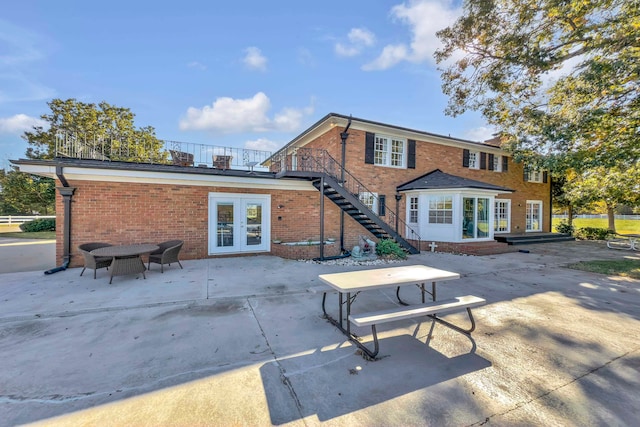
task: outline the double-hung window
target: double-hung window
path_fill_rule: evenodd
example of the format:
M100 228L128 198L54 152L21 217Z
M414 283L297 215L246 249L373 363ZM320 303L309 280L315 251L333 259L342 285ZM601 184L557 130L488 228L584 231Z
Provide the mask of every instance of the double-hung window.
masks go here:
M418 222L418 217L419 213L418 206L419 201L418 203L419 198L416 196L412 196L414 197L410 197L409 204L409 222L415 224L419 223Z
M545 172L543 172L539 170L534 170L526 169L525 172L525 181L536 183L541 183L546 182Z
M452 196L433 196L429 198L429 224L452 224L453 216L453 200Z
M401 167L405 167L405 157L406 141L404 140L382 135L375 135L374 154L374 164L384 166Z
M493 166L492 170L496 172L501 172L502 168L502 157L498 155L495 155L492 157L493 161Z
M362 191L359 195L359 200L372 211L374 212L378 212L378 198L377 193L363 192Z
M470 151L469 154L469 163L468 167L471 169L479 169L479 154L478 152Z

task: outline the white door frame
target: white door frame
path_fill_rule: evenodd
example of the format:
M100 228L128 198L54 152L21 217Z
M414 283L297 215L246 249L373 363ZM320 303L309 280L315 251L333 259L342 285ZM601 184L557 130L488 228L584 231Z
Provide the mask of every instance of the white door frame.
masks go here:
M221 254L266 252L270 251L270 231L271 195L259 194L221 193L209 193L209 210L208 251L209 255ZM218 218L217 209L218 203L232 204L233 208L233 227L229 230L232 234L231 239L234 245L226 246L218 246ZM246 207L253 203L261 204L262 208L259 233L260 243L251 245L247 244L247 233L246 214Z
M525 220L525 224L526 232L538 232L542 231L543 227L543 202L540 200L526 200ZM529 214L529 205L537 206L538 220L538 228L534 229L530 229L528 225L533 224L533 221L527 221L527 217Z

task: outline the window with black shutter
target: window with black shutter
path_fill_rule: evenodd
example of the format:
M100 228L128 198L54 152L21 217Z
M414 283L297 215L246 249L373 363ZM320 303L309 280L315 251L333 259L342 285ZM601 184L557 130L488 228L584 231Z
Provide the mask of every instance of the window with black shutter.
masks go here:
M378 211L379 209L378 215L381 216L385 216L386 212L386 196L384 195L379 195L378 198Z
M483 170L487 169L487 161L486 163L487 158L486 153L482 152L480 154L480 169L484 169Z
M490 170L494 170L494 162L495 158L494 154L489 154L488 157L488 169Z
M469 162L470 152L468 149L464 149L463 152L463 167L469 167Z
M502 159L502 172L507 172L508 170L508 158L507 156L503 156Z

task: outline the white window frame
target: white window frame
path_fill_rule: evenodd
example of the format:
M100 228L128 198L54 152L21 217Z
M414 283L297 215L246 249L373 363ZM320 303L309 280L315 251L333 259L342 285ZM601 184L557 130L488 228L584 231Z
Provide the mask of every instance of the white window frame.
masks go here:
M531 170L527 169L526 174L526 180L527 182L538 183L543 183L543 172L539 170Z
M477 151L469 151L469 164L468 168L471 169L479 169L480 167L480 153Z
M409 214L408 216L409 220L408 222L412 224L418 224L419 222L419 197L417 196L410 196L409 199Z
M374 140L374 165L381 166L399 168L406 168L407 156L407 140L405 139L394 137L388 135L376 134ZM394 151L394 148L397 148L400 147L402 151Z
M454 199L453 195L434 195L428 197L428 209L427 220L429 225L448 224L446 225L453 224L454 210ZM436 221L432 222L432 217L431 213L432 211L436 213L435 219ZM450 208L443 207L449 202ZM446 221L440 221L440 219L444 219ZM432 205L435 204L435 207Z
M543 202L540 200L526 200L525 219L525 232L539 232L543 230L543 216L544 218ZM530 205L535 205L539 206L538 228L534 229L529 227L534 223L528 219L530 209Z
M505 233L509 233L511 228L511 200L507 199L494 199L494 234ZM506 219L507 223L505 230L500 230L498 229L501 219ZM500 210L498 204L504 204L504 213L506 218L499 217Z
M378 194L370 192L360 192L359 195L359 200L373 212L377 215L378 213Z
M494 155L493 158L493 171L496 172L502 172L502 156L498 155Z

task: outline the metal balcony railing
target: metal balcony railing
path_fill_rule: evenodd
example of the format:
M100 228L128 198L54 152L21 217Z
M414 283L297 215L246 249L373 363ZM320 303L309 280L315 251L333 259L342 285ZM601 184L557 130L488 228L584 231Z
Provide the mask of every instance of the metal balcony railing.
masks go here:
M74 132L61 132L56 135L55 146L55 157L109 161L119 161L152 164L171 164L189 167L207 167L211 168L268 171L267 167L261 164L270 157L272 153L268 151L211 145L156 139L157 138L105 137L84 135Z
M418 246L421 239L418 233L403 220L375 193L371 191L352 174L341 166L342 165L324 149L308 148L288 148L277 153L271 158L271 171L276 173L287 172L313 172L327 174L337 181L340 185L361 201L370 214L377 215L370 207L384 205L384 218L380 217L399 234L406 239L418 241Z

